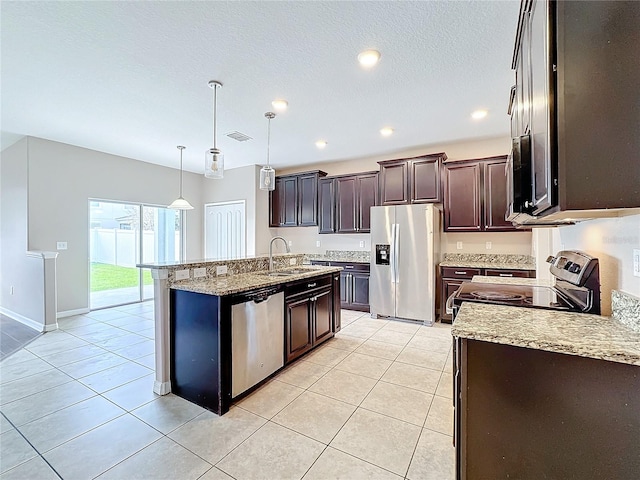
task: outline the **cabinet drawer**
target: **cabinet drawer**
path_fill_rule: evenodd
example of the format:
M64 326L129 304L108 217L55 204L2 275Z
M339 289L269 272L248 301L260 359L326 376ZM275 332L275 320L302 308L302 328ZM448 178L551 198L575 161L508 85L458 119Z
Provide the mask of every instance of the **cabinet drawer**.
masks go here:
M330 262L330 266L341 267L346 271L359 271L370 272L370 264L364 263L358 263L336 262Z
M300 281L290 284L285 287L285 296L286 298L325 286L330 286L332 283L332 276L330 275L319 277L314 277Z
M530 272L527 270L518 270L496 269L485 269L485 276L513 277L524 278L530 278Z
M328 266L330 265L330 262L328 261L315 260L311 260L311 265Z
M471 279L473 276L482 274L482 269L477 268L457 267L442 267L442 278L452 278Z

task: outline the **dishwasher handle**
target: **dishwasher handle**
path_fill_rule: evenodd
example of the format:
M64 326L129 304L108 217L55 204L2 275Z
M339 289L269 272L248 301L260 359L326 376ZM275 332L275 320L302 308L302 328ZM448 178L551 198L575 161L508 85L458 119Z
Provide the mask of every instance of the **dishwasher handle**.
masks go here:
M277 289L268 289L266 290L262 290L254 293L248 296L248 300L252 301L257 304L266 301L271 296L277 293Z

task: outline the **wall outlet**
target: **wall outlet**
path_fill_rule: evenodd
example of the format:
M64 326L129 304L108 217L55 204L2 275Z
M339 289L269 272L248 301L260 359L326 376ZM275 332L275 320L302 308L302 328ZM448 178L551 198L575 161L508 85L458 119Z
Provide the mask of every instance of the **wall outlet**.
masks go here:
M364 241L360 241L359 244L360 248L364 248L365 247L365 243Z
M463 242L458 241L456 244L456 248L459 250L461 250L463 247Z
M226 265L216 266L216 274L217 276L226 275L228 270L227 266Z
M320 247L321 246L321 242L319 241L320 240L316 241L316 247Z
M292 242L290 239L288 242L288 246L291 247L292 246Z
M193 275L195 279L196 278L206 277L207 274L205 266L201 268L196 268L195 267Z
M9 293L10 295L14 295L14 286L10 286Z
M633 275L639 277L640 277L640 249L633 249Z
M67 250L67 242L57 242L57 250Z
M297 264L297 260L296 258L293 258L289 259L289 264L291 265L295 265Z
M189 279L190 275L190 270L188 269L184 269L182 270L176 270L175 273L175 280L180 280Z
M491 250L492 248L492 242L487 241L485 245L487 250Z

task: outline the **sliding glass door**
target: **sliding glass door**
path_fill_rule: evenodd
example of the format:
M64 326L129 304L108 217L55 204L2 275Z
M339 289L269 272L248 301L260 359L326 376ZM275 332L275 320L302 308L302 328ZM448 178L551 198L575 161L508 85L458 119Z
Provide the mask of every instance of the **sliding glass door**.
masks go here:
M180 212L161 207L139 204L131 204L98 200L91 200L89 204L90 220L90 308L95 309L136 302L153 298L153 283L149 269L137 269L136 264L161 262L181 260L181 217Z

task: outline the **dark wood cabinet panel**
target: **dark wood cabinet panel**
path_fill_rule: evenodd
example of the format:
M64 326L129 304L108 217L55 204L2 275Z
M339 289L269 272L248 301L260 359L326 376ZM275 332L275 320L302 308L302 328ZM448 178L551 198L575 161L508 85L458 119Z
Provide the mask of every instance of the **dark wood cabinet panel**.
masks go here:
M381 164L380 171L380 201L381 205L393 205L409 203L410 199L409 194L409 168L407 162L403 161L390 164Z
M276 177L275 182L275 189L269 192L270 209L269 226L272 227L277 227L281 226L283 221L282 216L283 209L282 208L282 199L284 191L282 185L282 178Z
M480 186L481 165L477 162L456 162L445 165L444 225L445 231L482 231L481 212Z
M356 191L358 196L358 206L357 210L359 225L359 233L370 233L370 211L371 207L376 206L378 199L378 173L374 173L370 174L359 175L356 177L357 181Z
M378 203L378 172L365 172L358 174L324 178L319 182L320 198L319 233L370 233L370 208Z
M351 275L351 304L358 307L369 309L369 287L370 273L354 272Z
M281 211L282 209L281 222L281 226L296 226L298 221L298 186L297 177L282 177L282 189L283 191L281 199Z
M341 330L341 284L342 286L341 278L339 273L333 273L333 316L334 332L336 333Z
M487 231L496 231L513 230L514 228L511 222L505 220L508 208L507 191L506 160L500 160L498 161L489 161L484 164L484 229Z
M496 276L508 278L514 277L519 278L535 278L535 271L531 270L518 270L496 269L487 269L483 272L485 276Z
M348 295L349 291L350 283L350 276L349 272L343 271L340 274L340 299L341 303L345 308L350 303Z
M285 337L286 361L288 362L296 358L312 348L313 344L312 309L312 304L311 297L305 297L295 300L287 301L285 311L286 318L285 329Z
M318 217L319 233L335 233L335 212L336 208L335 199L335 183L333 179L323 178L319 180L319 215Z
M318 178L317 174L299 175L298 178L298 226L313 226L317 225L318 220Z
M332 318L333 314L332 303L332 290L329 288L316 293L313 299L314 305L314 345L322 342L330 338L333 332L332 325Z
M357 200L357 181L355 176L349 177L341 177L335 179L336 189L336 232L341 233L354 233L358 231Z
M420 160L413 160L411 163L411 170L410 174L411 182L411 195L412 203L436 203L441 201L441 164L440 157L430 157Z
M442 180L441 171L442 162L447 159L446 153L439 153L424 156L405 159L391 160L378 162L380 166L379 187L379 205L392 205L422 203L437 203L442 200L441 187Z

